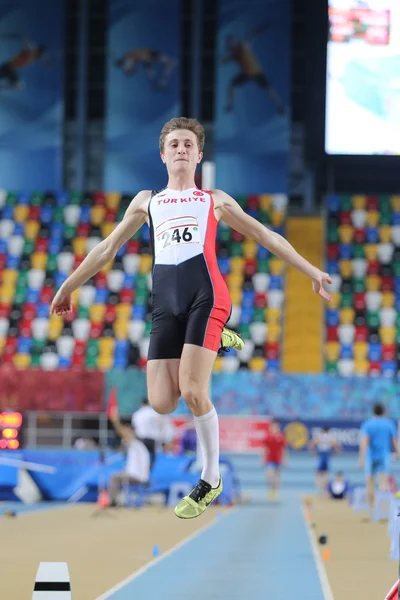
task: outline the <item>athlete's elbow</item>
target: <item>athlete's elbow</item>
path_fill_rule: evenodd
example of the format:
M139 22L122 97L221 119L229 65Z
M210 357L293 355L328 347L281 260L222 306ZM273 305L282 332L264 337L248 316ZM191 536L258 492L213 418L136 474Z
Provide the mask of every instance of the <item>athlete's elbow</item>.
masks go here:
M103 266L114 259L118 250L115 246L106 239L101 242L97 247L99 252L98 256Z

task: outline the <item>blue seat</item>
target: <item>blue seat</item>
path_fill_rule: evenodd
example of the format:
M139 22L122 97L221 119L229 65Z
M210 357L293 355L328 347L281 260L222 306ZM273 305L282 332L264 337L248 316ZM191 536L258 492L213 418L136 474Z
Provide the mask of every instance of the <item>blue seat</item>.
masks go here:
M108 297L109 293L107 288L97 288L96 291L94 302L100 304L106 304Z
M49 316L49 307L47 304L43 303L39 303L37 307L37 311L36 316L38 318L48 318Z
M32 338L28 337L19 337L18 340L17 349L18 353L30 354L32 343Z
M52 221L53 215L53 211L52 207L48 206L44 206L41 208L41 212L40 219L43 224L50 224Z
M335 326L339 325L339 320L340 322L339 315L339 311L336 309L327 309L325 315L326 313L326 322L327 326Z
M375 227L367 227L366 230L366 241L367 243L376 244L379 242L379 232L377 228Z
M17 204L20 205L24 206L28 206L30 202L30 198L29 194L25 192L22 192L18 195L17 200Z
M147 307L143 305L134 305L133 309L133 313L132 316L133 320L141 320L145 319Z
M267 362L267 370L270 371L276 372L280 370L280 363L278 359L268 359Z
M398 212L392 214L392 224L393 226L397 226L400 225L400 213L396 213Z
M40 290L36 290L34 289L28 288L26 295L26 302L30 304L30 303L37 304L39 300L40 294Z
M64 369L66 369L70 367L71 365L71 361L70 357L63 356L59 356L59 368Z
M0 239L0 253L3 254L7 253L8 245L6 240L2 239Z
M242 301L242 308L244 309L248 308L252 308L254 305L255 292L252 290L245 290L244 292L243 290Z
M220 257L222 258L218 258L218 264L221 274L226 275L230 273L230 269L229 258L225 257Z
M395 361L383 361L382 364L382 374L385 376L395 376L397 368L397 365Z
M327 260L326 263L326 268L327 272L331 275L335 274L339 274L339 266L338 261L331 260Z
M57 193L56 199L56 203L58 207L65 207L68 203L68 193L64 191L61 191Z
M55 240L62 239L64 234L64 224L62 223L53 223L50 230L50 240Z
M341 344L340 349L340 359L352 359L353 357L353 346L349 344L350 345L345 344Z
M326 198L327 207L329 213L333 213L334 214L338 212L340 208L340 197L336 195L331 195Z
M146 222L142 228L141 235L143 241L145 242L149 242L150 240L150 231L149 227Z
M243 308L241 314L241 323L247 325L251 323L253 319L254 311L253 309L249 308Z
M283 278L282 276L272 275L270 278L269 290L282 290L283 288Z
M80 223L86 224L90 223L91 213L91 207L89 206L81 206L80 221Z
M352 258L353 250L353 245L351 244L340 244L339 248L341 259L345 260L349 260Z
M48 252L51 256L52 255L60 253L63 247L63 242L62 238L58 239L52 239L49 241Z
M369 344L368 355L368 360L373 362L380 361L381 357L382 349L382 347L380 343L371 343Z
M14 216L14 208L13 206L5 205L2 212L2 219L7 220L13 220Z
M123 244L118 250L116 256L117 257L119 258L124 256L126 254L127 244Z
M136 275L134 274L125 273L123 287L123 289L132 289L135 287L136 279Z
M247 214L257 220L259 220L259 211L256 209L246 209Z
M20 256L17 256L9 255L7 259L7 265L6 263L7 269L18 269L20 262Z
M258 245L257 251L257 255L258 259L267 259L271 256L271 252L266 248L260 245Z
M68 276L67 275L67 274L57 271L54 279L56 289L59 289L61 286L66 280Z
M286 235L285 234L285 230L284 226L278 226L276 227L272 227L272 230L278 234L282 236Z
M14 227L13 235L18 236L24 236L24 227L25 227L24 223L16 223L15 222Z

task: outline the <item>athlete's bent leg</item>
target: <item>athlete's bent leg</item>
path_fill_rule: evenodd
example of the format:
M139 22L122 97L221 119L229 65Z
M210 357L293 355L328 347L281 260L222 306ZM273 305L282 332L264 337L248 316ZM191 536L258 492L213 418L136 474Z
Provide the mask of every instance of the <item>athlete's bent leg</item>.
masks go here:
M154 359L147 362L147 386L149 403L156 412L160 414L170 414L176 409L181 395L179 387L179 369L180 359Z

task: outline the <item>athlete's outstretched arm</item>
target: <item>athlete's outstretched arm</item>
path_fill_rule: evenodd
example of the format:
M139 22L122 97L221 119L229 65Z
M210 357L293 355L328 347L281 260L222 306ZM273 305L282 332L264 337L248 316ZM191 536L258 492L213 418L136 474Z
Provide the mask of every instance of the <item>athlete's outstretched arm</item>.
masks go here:
M79 267L67 278L54 298L51 307L50 312L60 315L71 311L71 296L72 292L80 287L94 275L101 270L102 267L115 258L116 253L123 244L127 242L146 221L147 213L146 206L151 192L146 190L138 193L132 201L127 210L122 220L110 235L91 250Z
M216 190L213 192L215 203L215 210L222 220L238 232L251 238L283 260L309 277L312 281L314 291L327 301L331 301L331 295L323 289L323 282L331 283L330 275L321 271L310 263L298 253L287 240L275 232L268 229L255 219L245 213L239 205L231 196L220 190Z

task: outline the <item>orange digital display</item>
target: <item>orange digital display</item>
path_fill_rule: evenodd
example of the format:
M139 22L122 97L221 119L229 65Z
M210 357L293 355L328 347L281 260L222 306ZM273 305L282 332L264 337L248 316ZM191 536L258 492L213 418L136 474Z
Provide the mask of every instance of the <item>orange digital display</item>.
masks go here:
M23 415L19 412L0 412L0 449L8 449L15 450L20 447L19 435L23 420Z

